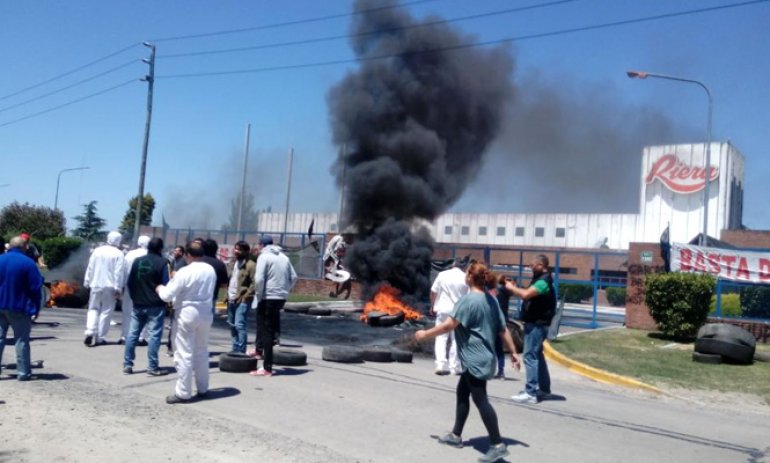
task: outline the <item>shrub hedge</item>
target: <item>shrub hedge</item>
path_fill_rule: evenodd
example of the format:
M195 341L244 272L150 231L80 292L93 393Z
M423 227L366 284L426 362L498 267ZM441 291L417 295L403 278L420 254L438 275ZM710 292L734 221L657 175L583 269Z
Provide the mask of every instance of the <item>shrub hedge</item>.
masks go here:
M608 302L613 306L617 307L621 307L625 305L626 301L626 288L616 287L607 287L605 291Z
M579 303L586 299L590 299L593 295L593 289L592 285L588 285L571 283L559 283L559 296L564 297L565 302L572 303Z
M743 316L757 318L770 318L770 287L764 286L754 286L742 288L740 292L740 304L743 308Z
M741 306L740 295L735 293L723 293L721 297L721 316L726 317L742 317L742 310ZM710 313L715 314L716 312L716 296L713 295L710 306Z
M53 269L55 268L67 260L70 255L81 246L83 242L80 238L68 237L55 237L43 241L41 245L41 253L44 257L45 262L49 269Z
M706 321L710 308L710 302L714 292L715 282L713 276L687 273L662 273L647 275L645 283L645 300L652 317L656 322L663 334L677 338L692 338Z

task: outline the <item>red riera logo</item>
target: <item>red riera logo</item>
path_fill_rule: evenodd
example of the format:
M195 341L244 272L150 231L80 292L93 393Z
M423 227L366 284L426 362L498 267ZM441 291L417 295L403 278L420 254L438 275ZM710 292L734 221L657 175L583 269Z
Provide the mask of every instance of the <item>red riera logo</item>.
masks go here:
M675 154L668 154L659 158L652 166L646 178L646 183L651 184L656 179L660 180L667 188L675 192L684 194L693 193L702 190L705 186L705 167L697 167L685 164L678 159ZM718 167L710 166L710 181L716 180L719 175L719 171Z

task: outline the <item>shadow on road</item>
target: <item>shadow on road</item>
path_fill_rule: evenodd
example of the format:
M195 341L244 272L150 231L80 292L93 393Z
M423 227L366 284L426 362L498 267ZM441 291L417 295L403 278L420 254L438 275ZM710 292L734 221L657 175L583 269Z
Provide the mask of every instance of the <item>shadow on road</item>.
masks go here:
M239 389L231 387L225 387L219 388L209 389L209 390L205 397L200 398L195 401L206 401L226 398L236 396L241 394L241 391Z
M38 373L31 375L31 381L52 381L65 380L70 379L70 377L59 373ZM0 381L7 380L16 380L18 376L14 374L4 378L0 378Z
M281 369L276 371L276 374L282 376L296 376L305 374L314 371L308 368L298 368L282 367Z

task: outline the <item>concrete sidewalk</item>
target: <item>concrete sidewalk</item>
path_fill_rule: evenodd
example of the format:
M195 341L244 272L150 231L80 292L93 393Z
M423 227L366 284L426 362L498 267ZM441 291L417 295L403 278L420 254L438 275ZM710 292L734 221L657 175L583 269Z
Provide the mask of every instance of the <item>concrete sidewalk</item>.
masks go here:
M486 432L474 407L463 434L467 446L460 450L439 445L434 437L452 429L456 378L434 376L432 360L417 357L413 364L385 363L343 364L321 361L322 343L304 343L297 324L286 323L281 342L300 346L308 355L308 366L281 369L272 379L211 371L212 399L184 405L166 406L163 397L172 393L176 374L153 379L141 373L146 364L143 347L137 350L136 375L121 374L123 346L83 347L84 310L58 309L46 311L33 329L32 358L46 360L39 380L22 384L9 378L5 369L0 384L0 407L0 461L189 461L291 461L464 462L476 460L487 448ZM487 386L511 455L507 461L558 462L631 462L676 461L719 462L768 461L770 416L697 406L687 402L595 383L552 364L554 399L534 406L516 405L507 398L522 388L523 373L510 373L507 381L491 381ZM229 351L229 332L218 327L212 331L211 351ZM172 362L161 350L161 365L170 369ZM5 349L5 363L13 361L13 347ZM118 338L114 327L109 338Z

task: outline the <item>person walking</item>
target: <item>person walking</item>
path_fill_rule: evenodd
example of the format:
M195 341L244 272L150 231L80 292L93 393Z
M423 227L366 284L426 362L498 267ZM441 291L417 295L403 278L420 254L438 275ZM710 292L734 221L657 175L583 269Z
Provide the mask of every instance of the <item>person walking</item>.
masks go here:
M549 261L547 256L540 254L533 259L531 266L533 277L530 285L525 289L518 287L515 281L506 283L506 288L514 295L523 300L521 319L524 323L524 351L523 356L526 373L526 382L525 389L518 394L510 397L513 401L518 403L537 404L540 400L547 399L551 393L551 383L550 376L543 350L543 346L551 322L555 314L556 306L556 297L552 277L548 268Z
M461 297L468 292L465 272L461 269L457 260L454 260L452 268L439 273L432 284L430 298L432 306L429 314L436 316L435 325L440 326L449 318L449 314ZM451 330L436 336L434 346L436 375L457 374L462 370L458 363L457 350L454 334ZM446 352L449 343L449 353Z
M148 244L150 241L150 237L142 234L137 240L137 248L126 253L124 257L124 278L125 276L124 288L121 301L122 319L122 331L118 344L124 344L129 332L132 320L132 314L134 306L133 300L130 293L127 288L128 278L133 262L138 258L146 255ZM140 334L139 338L138 345L143 346L147 346L146 335L146 331Z
M262 342L262 352L259 345L256 346L256 355L263 357L263 366L251 372L251 376L264 376L269 377L273 375L273 343L276 333L276 329L280 329L280 312L284 305L287 297L297 280L297 275L287 256L283 254L280 247L273 244L273 240L270 235L266 235L261 238L259 243L260 253L257 261L254 281L255 295L252 307L257 309L258 341Z
M250 247L245 241L239 241L233 246L234 259L228 267L230 278L227 293L228 297L227 322L230 327L232 339L232 352L246 353L247 340L247 315L254 298L254 281L256 265L249 257Z
M90 288L84 344L90 347L106 344L106 337L110 328L111 315L120 296L124 283L124 254L119 248L122 237L118 231L110 231L107 237L107 243L96 248L91 254L84 278L84 287Z
M415 340L423 341L442 334L454 331L458 347L458 354L464 370L459 379L456 391L456 407L455 422L452 431L438 439L440 443L459 448L463 447L462 432L470 410L471 397L480 414L490 439L490 447L487 453L478 460L484 463L492 463L510 454L501 438L496 412L489 401L487 393L487 381L493 378L497 362L494 348L495 338L500 338L510 350L514 368L519 364L515 348L494 297L486 292L488 269L482 263L472 263L467 271L466 280L470 289L468 293L462 296L443 322L428 330L420 330L415 333Z
M41 290L43 279L37 266L33 260L26 256L26 241L18 235L10 240L8 252L0 255L0 365L1 363L9 326L13 328L15 341L17 381L26 381L31 379L30 352L30 335L32 320L39 312L41 297Z
M159 376L163 374L159 368L158 353L163 333L163 323L166 304L158 295L154 289L159 285L166 285L169 280L169 263L162 255L164 244L162 238L153 238L147 245L147 253L137 258L133 262L129 272L126 291L133 301L133 308L130 328L127 334L124 355L123 374L132 374L135 356L135 348L140 339L140 333L146 332L148 365L147 376Z
M168 404L188 403L192 398L192 383L195 379L197 395L202 398L207 396L209 385L209 366L208 343L210 328L213 320L212 299L218 278L212 266L203 262L204 251L202 243L195 241L186 246L187 265L176 272L167 285L156 286L156 292L164 302L174 302L175 315L174 362L179 376L175 388L175 393L165 398Z

